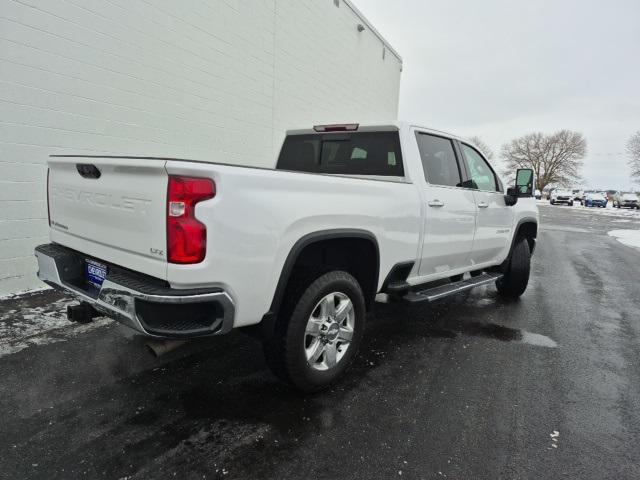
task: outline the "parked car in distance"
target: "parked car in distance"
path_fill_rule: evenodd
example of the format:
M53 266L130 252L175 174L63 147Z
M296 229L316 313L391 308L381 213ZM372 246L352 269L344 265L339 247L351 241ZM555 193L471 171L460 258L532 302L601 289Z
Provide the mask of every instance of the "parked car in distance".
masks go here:
M595 190L585 190L584 192L583 190L582 196L580 199L580 204L584 206L584 202L588 194L597 193L597 191Z
M582 192L582 197L580 200L580 205L584 205L584 201L588 194L593 193L598 193L598 191L596 190L584 190L586 191ZM606 194L605 197L606 199Z
M640 209L640 201L638 197L635 193L627 192L618 192L614 197L613 202L613 206L617 208L631 208Z
M538 200L542 199L542 194L540 190L539 189L535 189L534 194L535 198Z
M604 194L597 192L587 193L584 198L583 203L585 207L599 207L606 208L607 204L607 199Z
M58 156L49 159L48 196L51 242L36 248L41 280L82 300L82 304L69 307L69 318L84 322L105 314L158 341L183 340L225 334L237 327L262 340L267 363L278 377L304 391L319 391L339 378L354 358L365 330L366 316L377 296L409 304L434 301L480 285L495 284L500 295L515 299L526 291L538 227L538 210L533 196L534 178L532 169L517 170L515 186L505 187L481 152L463 139L407 123L375 125L322 125L288 132L274 170L177 159Z
M619 192L620 191L615 190L607 190L602 193L607 197L608 201L614 202L613 201L615 197Z
M573 192L569 190L561 189L555 189L551 192L550 201L551 205L560 204L566 204L573 207Z

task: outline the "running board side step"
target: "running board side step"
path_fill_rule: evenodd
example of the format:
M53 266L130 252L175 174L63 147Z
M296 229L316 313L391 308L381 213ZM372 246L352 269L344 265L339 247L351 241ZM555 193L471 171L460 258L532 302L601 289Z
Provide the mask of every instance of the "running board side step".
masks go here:
M456 294L480 286L493 283L504 276L500 273L485 273L468 279L453 283L439 286L420 291L412 291L403 296L402 299L410 303L427 302L432 302L448 296Z

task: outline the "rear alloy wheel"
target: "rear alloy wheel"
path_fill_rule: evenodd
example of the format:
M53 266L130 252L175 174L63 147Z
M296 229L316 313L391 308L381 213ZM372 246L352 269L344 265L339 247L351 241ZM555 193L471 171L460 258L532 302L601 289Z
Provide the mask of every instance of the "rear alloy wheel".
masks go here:
M500 295L507 298L519 298L527 289L530 273L530 263L531 257L529 244L526 238L519 238L514 247L507 267L502 278L496 281L496 286Z
M342 360L349 349L353 336L355 320L355 313L352 301L342 292L332 292L319 301L308 320L306 328L304 341L306 358L310 367L316 370L325 371L334 368Z
M354 277L344 271L334 271L321 276L311 283L298 298L290 298L288 304L283 309L282 318L278 320L274 337L264 343L265 356L269 366L276 376L304 392L318 391L329 386L343 374L355 356L363 335L365 320L365 300L360 286Z

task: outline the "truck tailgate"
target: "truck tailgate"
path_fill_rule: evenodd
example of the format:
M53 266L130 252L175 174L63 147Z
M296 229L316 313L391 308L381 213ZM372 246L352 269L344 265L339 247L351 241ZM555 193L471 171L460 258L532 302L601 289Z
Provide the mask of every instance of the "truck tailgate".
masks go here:
M131 158L56 157L49 160L48 192L51 240L90 256L166 280L166 199L168 178L164 160Z

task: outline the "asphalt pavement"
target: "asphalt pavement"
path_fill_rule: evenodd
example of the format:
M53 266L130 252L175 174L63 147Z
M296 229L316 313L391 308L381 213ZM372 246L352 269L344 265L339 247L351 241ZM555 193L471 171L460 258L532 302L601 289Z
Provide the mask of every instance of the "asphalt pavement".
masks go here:
M541 205L541 226L529 289L518 302L503 302L492 285L427 306L378 305L370 316L360 354L344 380L327 392L312 396L299 395L279 383L266 368L259 342L239 333L194 343L157 360L145 350L143 340L112 321L102 320L90 326L67 325L61 313L68 300L51 290L0 301L0 366L0 479L69 479L74 478L151 479L375 479L379 478L522 479L640 479L640 251L607 236L607 230L640 227L640 213L621 219L581 208Z

